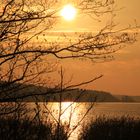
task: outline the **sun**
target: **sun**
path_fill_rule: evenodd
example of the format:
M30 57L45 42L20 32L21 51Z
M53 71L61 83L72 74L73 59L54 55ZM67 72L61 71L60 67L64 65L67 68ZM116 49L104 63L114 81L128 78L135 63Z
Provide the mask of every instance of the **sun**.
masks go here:
M60 12L60 14L65 20L70 21L74 19L76 15L77 12L75 7L73 5L69 4L68 4L63 7L63 8Z

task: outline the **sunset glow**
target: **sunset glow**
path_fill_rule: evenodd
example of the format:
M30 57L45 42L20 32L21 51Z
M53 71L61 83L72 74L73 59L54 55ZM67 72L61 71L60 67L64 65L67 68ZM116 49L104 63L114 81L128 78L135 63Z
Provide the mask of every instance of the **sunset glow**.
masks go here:
M76 15L77 12L75 7L73 5L69 4L67 6L66 4L60 12L60 14L65 20L70 21L74 19Z

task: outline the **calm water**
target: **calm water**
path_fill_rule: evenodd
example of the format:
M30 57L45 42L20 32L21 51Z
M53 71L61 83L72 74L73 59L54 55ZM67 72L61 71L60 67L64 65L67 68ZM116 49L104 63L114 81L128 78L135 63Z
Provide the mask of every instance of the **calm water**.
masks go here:
M88 115L91 115L93 112L93 116L95 113L96 115L100 115L104 114L108 116L117 116L128 115L138 117L140 116L140 103L99 103L95 105L91 112L92 113Z
M95 104L87 103L76 103L68 102L64 102L62 103L49 103L45 105L44 106L42 102L42 109L45 111L42 111L43 118L47 118L46 117L54 121L58 121L60 115L60 119L63 123L66 122L70 124L71 131L72 133L70 139L71 140L76 140L78 135L79 130L80 130L82 125L84 124L88 124L91 120L94 120L97 116L104 115L108 116L109 117L116 116L114 117L119 117L123 115L127 115L135 117L140 117L140 103L93 103ZM43 113L47 110L49 113L49 115L47 115L48 113ZM79 125L78 126L78 127L75 126Z
M92 119L96 116L105 115L109 117L115 116L130 115L128 116L140 117L140 103L93 103L95 104L87 103L77 103L67 102L63 102L61 105L61 107L62 119L66 119L67 121L68 116L72 114L74 118L75 117L78 118L85 114L88 110L89 108L90 110L87 115L89 121L89 118ZM58 103L49 103L47 106L50 111L55 114L56 118L59 112L60 108L60 104ZM91 107L93 108L90 108Z

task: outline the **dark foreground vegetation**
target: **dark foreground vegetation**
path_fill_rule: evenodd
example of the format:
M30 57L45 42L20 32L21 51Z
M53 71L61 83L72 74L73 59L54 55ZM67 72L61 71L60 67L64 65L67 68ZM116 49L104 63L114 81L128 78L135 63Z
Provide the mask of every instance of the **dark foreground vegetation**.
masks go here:
M64 126L60 126L59 129L59 130L50 123L44 124L40 122L38 124L36 121L22 120L23 121L16 119L17 120L13 119L9 118L10 119L0 119L0 140L58 140L62 139L63 140L67 140L67 133L65 133Z
M104 116L105 117L99 117L93 122L88 125L85 126L80 133L79 138L79 140L140 140L140 119L138 119L130 117L112 118L108 118ZM63 126L59 127L59 129L50 123L46 122L48 123L43 124L42 122L30 121L27 119L22 120L7 118L5 119L0 119L0 140L66 140L69 138L68 137L65 126Z
M112 118L108 118L104 116L103 117L99 117L93 122L90 125L83 127L83 129L79 137L79 140L140 140L140 119L126 116L125 117L117 118L118 117Z

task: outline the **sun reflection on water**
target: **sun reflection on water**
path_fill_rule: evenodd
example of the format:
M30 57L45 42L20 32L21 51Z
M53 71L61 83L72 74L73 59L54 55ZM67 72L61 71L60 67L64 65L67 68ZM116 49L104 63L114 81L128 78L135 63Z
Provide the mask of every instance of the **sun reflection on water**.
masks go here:
M52 116L52 120L56 120L55 121L57 124L58 122L63 125L64 124L66 124L69 128L70 131L69 132L73 135L71 135L69 140L77 139L78 133L80 132L81 126L81 122L83 122L83 120L86 110L88 110L89 107L90 109L90 104L83 103L69 102L50 102L52 103L48 103L48 109L50 109L50 119Z
M76 111L76 103L72 102L64 102L62 103L61 114L61 121L66 121L70 123L74 123L73 119L74 120L77 120L78 116L77 112Z

